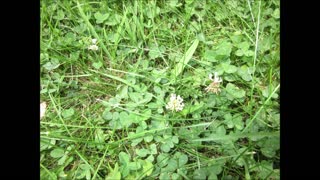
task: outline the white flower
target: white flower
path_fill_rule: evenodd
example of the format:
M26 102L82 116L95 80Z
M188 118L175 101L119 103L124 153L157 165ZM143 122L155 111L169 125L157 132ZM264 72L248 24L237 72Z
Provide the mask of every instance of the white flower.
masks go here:
M180 96L181 95L176 96L176 94L171 94L170 100L166 106L166 110L167 109L174 111L181 111L183 109L184 105L183 100Z
M209 79L216 83L218 83L222 82L222 79L219 77L217 72L215 72L214 75L214 79L212 79L212 75L210 72L209 77Z
M89 50L93 50L94 51L98 50L98 46L96 45L90 45L88 48Z
M96 44L97 40L98 39L92 39L92 44Z
M92 40L92 45L91 45L87 48L90 50L97 51L99 49L97 45L96 46L97 40L98 39L92 39L91 42Z
M221 92L220 85L221 81L222 83L222 78L219 77L216 71L214 74L214 78L212 78L212 74L210 72L209 77L209 78L212 82L209 86L204 89L208 92L212 92L218 94L218 92Z
M47 105L46 102L42 102L40 105L40 119L42 119L44 117Z

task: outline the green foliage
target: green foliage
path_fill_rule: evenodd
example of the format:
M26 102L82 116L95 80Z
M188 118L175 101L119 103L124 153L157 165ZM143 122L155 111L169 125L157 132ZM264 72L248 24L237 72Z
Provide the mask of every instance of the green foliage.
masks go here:
M72 117L73 116L75 112L73 108L69 108L71 109L67 109L63 111L62 110L62 114L63 118L67 119Z
M110 174L109 172L108 176L105 177L105 180L121 180L121 173L119 172L119 168L117 163L116 162L114 169L111 169L110 167Z
M51 151L50 156L54 158L59 158L63 156L64 154L64 150L62 149L55 149Z
M108 19L109 15L108 13L104 14L99 13L101 12L97 12L94 14L95 20L96 18L96 23L99 24L103 23L104 21Z
M40 120L41 135L40 148L40 179L218 179L279 179L280 147L279 137L280 121L279 103L280 61L280 3L276 1L206 1L186 0L152 1L41 1L40 66L41 88L40 92L41 102L47 102L45 117ZM172 93L182 96L184 105L182 110L177 112L166 108ZM218 75L223 81L218 83L208 78L210 73ZM97 39L98 51L88 49L93 39ZM220 89L216 93L205 90L209 86Z
M177 76L183 71L185 67L188 63L192 57L192 56L194 53L199 43L199 41L200 40L196 39L181 59L179 60L177 65L176 65L174 70L173 71L175 77L179 77Z
M228 83L226 87L226 91L228 92L228 95L232 95L230 97L230 99L235 98L243 98L245 96L246 92L235 85L231 83Z

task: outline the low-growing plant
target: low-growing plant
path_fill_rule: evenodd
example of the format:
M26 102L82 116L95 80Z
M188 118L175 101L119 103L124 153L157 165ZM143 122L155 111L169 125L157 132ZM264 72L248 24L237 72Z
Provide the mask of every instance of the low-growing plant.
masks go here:
M279 1L229 1L163 0L141 1L41 1L41 51L40 55L41 85L41 106L40 179L178 179L280 179L280 146L279 133L280 127L279 104L280 75L279 70L279 19Z

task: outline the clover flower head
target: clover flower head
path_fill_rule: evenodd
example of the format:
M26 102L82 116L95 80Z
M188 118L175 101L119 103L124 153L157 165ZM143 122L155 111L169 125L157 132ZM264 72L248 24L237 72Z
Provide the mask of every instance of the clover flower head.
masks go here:
M167 105L166 104L166 109L168 109L174 111L181 111L183 109L184 105L183 100L180 96L179 94L178 96L175 94L171 94L170 99Z
M88 47L89 50L97 51L99 49L97 45L96 46L97 40L98 39L92 39L91 41L92 43L93 44Z
M97 40L98 39L92 39L92 44L96 44Z
M97 45L93 44L95 45L91 45L87 48L90 50L97 51L99 49Z
M214 79L212 79L212 75L210 72L209 77L209 79L213 81L214 82L218 83L222 82L222 81L221 77L219 77L217 72L215 72L214 75Z
M210 85L204 89L208 92L212 92L218 94L218 92L221 92L220 85L221 81L222 83L222 78L218 76L218 74L216 71L214 74L214 78L212 78L212 74L210 72L209 76L209 79L212 81Z
M40 102L40 119L42 119L44 117L47 105L46 102L42 102L41 104Z

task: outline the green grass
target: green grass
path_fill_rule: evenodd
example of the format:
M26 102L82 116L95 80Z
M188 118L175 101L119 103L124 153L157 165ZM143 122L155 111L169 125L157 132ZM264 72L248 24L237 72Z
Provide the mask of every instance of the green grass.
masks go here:
M280 127L279 109L280 73L280 34L279 1L253 1L249 0L237 1L156 0L144 1L50 1L41 1L41 52L40 56L41 72L41 102L47 102L46 115L40 120L41 134L40 179L279 179L280 169L279 135ZM176 112L165 108L173 92L183 98L184 106L182 111ZM211 83L207 75L217 72L222 81L219 93L206 92L205 88ZM93 38L97 39L98 51L87 50Z

